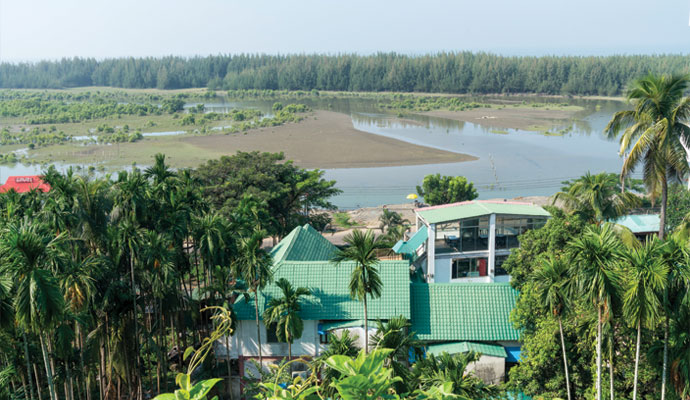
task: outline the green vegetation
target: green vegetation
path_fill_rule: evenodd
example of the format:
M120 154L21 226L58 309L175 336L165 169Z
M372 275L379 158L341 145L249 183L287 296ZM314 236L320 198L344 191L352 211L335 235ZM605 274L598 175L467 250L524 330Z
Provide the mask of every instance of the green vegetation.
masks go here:
M604 131L611 137L620 137L621 155L625 155L621 176L626 178L638 165L643 165L645 184L652 195L661 194L661 204L659 236L662 240L666 231L665 227L669 177L682 177L687 175L690 171L686 157L690 152L686 148L686 142L690 136L690 128L687 124L687 119L690 114L690 98L683 96L690 83L690 77L683 75L672 76L664 75L655 75L651 73L634 81L626 94L634 109L616 113Z
M160 393L172 383L173 373L185 367L181 352L174 358L167 357L170 348L184 349L208 335L222 310L203 306L232 306L227 297L231 292L255 297L270 277L271 258L261 247L264 238L302 224L306 215L314 217L315 204L327 204L334 183L319 179L320 173L302 170L282 161L282 155L247 153L201 167L197 170L170 170L163 155L158 155L150 169L119 173L115 179L76 175L70 170L64 175L51 168L43 176L51 188L50 192L8 193L0 195L0 211L5 217L0 225L0 335L3 339L0 371L10 384L0 387L0 394L41 392L56 400L63 389L71 397L96 396L111 387L120 387L121 395L133 398L139 393ZM193 357L185 381L178 380L182 391L194 386L189 378L197 379L197 367L206 376L219 376L229 368L224 363L198 362ZM263 167L262 180L246 181L241 174L223 175L220 166L243 165L247 172ZM221 201L214 189L220 180L238 192L224 192ZM236 287L237 278L244 278L247 287ZM260 183L271 184L265 193L259 190ZM210 333L211 343L204 342L207 350L217 337Z
M446 204L476 199L478 194L472 183L467 181L466 177L456 176L456 177L436 175L426 175L421 186L417 186L417 192L419 196L423 197L425 202L430 205L435 205Z
M36 63L0 64L0 85L5 88L54 88L96 86L171 89L207 87L213 90L219 89L298 90L316 95L322 90L339 91L458 93L534 93L588 95L619 95L631 80L645 73L682 73L687 70L690 58L683 55L644 56L640 55L587 57L572 56L514 57L482 53L458 52L414 56L392 53L380 53L372 55L223 55L203 57L126 58L101 60L76 58Z
M348 229L352 227L357 225L356 221L351 220L349 214L346 212L335 212L332 217L333 219L334 224L343 228Z

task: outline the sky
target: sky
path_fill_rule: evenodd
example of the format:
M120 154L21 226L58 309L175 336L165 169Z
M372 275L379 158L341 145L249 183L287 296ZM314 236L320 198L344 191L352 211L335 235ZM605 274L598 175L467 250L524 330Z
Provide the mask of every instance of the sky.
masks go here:
M0 61L34 61L76 56L97 58L252 53L284 54L293 53L353 53L366 54L392 51L409 54L423 54L444 51L481 51L507 55L584 55L690 53L690 0L528 0L386 0L97 0L0 0Z

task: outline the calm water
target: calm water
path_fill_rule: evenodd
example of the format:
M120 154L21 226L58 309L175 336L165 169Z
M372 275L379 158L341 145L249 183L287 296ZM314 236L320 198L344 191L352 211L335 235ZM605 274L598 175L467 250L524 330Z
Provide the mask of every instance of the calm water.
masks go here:
M574 119L552 129L552 133L569 127L569 132L561 136L546 136L539 133L510 129L507 134L496 134L491 129L477 124L409 114L402 121L393 114L380 112L376 101L354 98L334 99L306 98L282 103L298 102L305 103L314 108L344 113L351 116L354 127L359 130L422 145L477 156L478 160L471 162L394 167L332 169L326 170L326 178L335 180L344 193L334 198L334 203L341 208L350 208L407 202L406 198L427 174L462 175L475 183L481 198L510 198L519 196L550 195L559 190L563 180L575 178L587 172L619 172L622 162L618 155L618 143L605 138L601 132L613 113L625 107L623 103L608 101L530 99L526 101L555 102L582 105L586 110L578 113ZM218 101L204 104L207 112L227 112L234 108L257 108L267 115L271 114L273 101ZM38 165L0 166L0 181L4 182L7 176L40 173L43 168ZM184 133L184 131L144 133L144 136L171 135Z
M618 156L618 141L609 141L601 133L613 114L624 107L623 102L567 100L569 104L579 105L586 108L572 120L552 129L552 133L568 129L562 136L546 136L536 132L509 129L507 134L492 133L492 129L476 124L410 114L399 120L394 114L382 113L374 101L359 99L309 99L295 100L308 104L313 108L341 112L351 116L354 127L359 130L421 145L477 156L480 160L458 163L394 167L326 169L326 178L335 180L344 193L334 198L334 203L343 209L406 202L406 195L415 192L416 185L420 184L425 175L439 173L446 175L463 175L476 184L481 198L510 198L519 196L550 195L559 190L563 180L575 178L587 172L619 172L623 161ZM273 102L263 101L212 104L211 109L223 109L230 106L253 107L269 112ZM565 100L537 99L561 103Z

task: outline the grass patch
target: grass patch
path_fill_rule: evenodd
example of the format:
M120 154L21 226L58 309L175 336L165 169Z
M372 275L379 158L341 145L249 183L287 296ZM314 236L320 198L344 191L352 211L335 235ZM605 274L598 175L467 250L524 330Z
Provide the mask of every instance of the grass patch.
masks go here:
M340 227L347 229L357 225L357 223L356 222L352 220L347 212L337 212L333 214L333 220L334 224Z
M505 135L509 134L509 132L505 130L501 130L493 129L489 131L491 132L489 133Z

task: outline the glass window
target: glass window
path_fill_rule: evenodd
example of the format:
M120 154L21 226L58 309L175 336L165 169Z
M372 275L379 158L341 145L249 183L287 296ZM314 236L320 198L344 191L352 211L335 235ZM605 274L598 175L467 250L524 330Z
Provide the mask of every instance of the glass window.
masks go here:
M278 343L279 341L276 333L277 325L278 324L275 323L268 325L266 338L268 343Z
M504 275L508 275L507 271L506 270L502 268L503 262L504 263L508 256L504 255L502 256L496 256L495 261L495 270L494 274L495 276Z
M469 251L488 250L488 245L489 229L488 216L476 219L470 219L462 221L460 227L460 236L459 241L460 251Z
M488 258L463 258L461 259L454 259L452 262L452 271L451 278L454 279L488 276Z
M496 249L509 249L519 247L518 236L529 230L541 227L545 224L546 220L542 218L523 218L503 216L497 216L496 237Z

